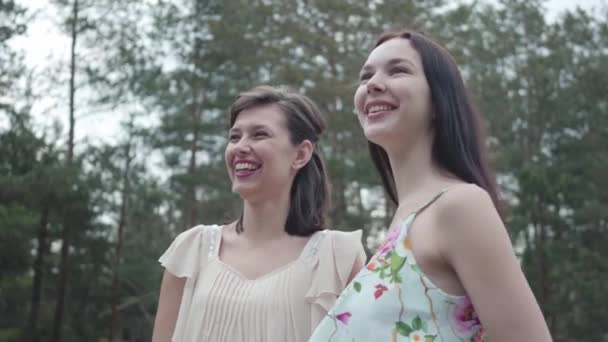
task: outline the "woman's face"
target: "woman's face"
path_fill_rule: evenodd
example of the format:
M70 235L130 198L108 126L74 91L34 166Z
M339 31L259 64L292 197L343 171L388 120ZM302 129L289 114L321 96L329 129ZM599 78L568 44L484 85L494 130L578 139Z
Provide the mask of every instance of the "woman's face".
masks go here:
M289 188L296 171L293 166L298 157L298 147L292 144L286 124L286 119L281 109L276 105L272 104L246 109L240 112L229 132L229 139L225 152L225 159L229 176L232 182L232 190L244 196L260 194L274 189Z
M393 38L376 47L370 54L360 72L360 82L354 97L354 101L359 120L367 139L385 148L390 145L401 146L405 143L414 143L422 134L430 134L431 110L430 89L424 71L420 55L413 47L408 39L400 38Z

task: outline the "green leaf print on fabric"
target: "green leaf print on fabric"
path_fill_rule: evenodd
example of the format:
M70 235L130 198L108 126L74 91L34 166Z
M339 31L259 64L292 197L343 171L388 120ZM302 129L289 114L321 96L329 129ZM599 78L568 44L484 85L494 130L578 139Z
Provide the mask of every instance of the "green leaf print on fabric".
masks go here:
M402 281L401 277L399 274L400 270L402 269L405 264L406 259L400 256L393 252L390 252L390 260L391 274L391 278L392 282L397 283L401 283Z
M400 256L392 251L390 251L383 257L379 257L375 260L373 260L367 268L371 271L378 274L379 278L383 280L389 277L389 282L398 284L402 282L402 279L400 273L401 270L406 263L406 258Z
M400 335L404 336L408 336L414 331L408 324L404 322L399 321L397 322L396 323L396 330Z
M411 325L401 321L397 321L395 324L395 330L401 335L409 338L410 341L430 342L434 342L437 335L432 335L428 334L428 326L418 315L411 321Z
M416 317L412 322L412 328L415 330L421 330L426 332L427 331L427 327L426 323L421 320L420 317Z

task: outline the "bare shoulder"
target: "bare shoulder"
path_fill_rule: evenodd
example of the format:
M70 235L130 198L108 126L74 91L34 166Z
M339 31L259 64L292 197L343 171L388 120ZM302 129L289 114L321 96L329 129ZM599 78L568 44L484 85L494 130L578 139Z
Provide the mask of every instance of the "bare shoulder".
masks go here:
M454 271L472 302L484 328L493 341L550 341L551 338L539 307L527 282L516 257L507 231L488 193L476 185L456 185L438 199L435 207L438 248L442 256Z
M444 194L437 202L437 211L440 222L447 223L451 226L467 226L467 223L472 223L481 219L496 220L500 220L497 210L489 194L482 188L474 184L461 184L455 186Z
M438 202L443 214L453 215L457 215L463 210L467 212L476 211L481 208L488 207L494 207L492 200L487 191L474 184L463 183L454 186L447 191L445 193Z
M475 245L484 245L488 247L497 244L510 243L510 239L500 216L490 196L485 190L474 184L461 184L454 187L445 193L437 202L437 220L441 234L444 238L446 248L452 252L460 247L465 248Z

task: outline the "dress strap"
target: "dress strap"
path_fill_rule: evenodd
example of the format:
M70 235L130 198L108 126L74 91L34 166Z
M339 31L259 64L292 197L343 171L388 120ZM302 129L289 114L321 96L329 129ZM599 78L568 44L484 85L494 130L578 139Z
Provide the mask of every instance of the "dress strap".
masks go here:
M409 233L409 229L411 225L418 215L422 212L432 204L445 193L453 187L447 187L440 191L436 194L427 202L416 210L411 212L404 219L402 224L404 228L403 227L402 233L404 237Z
M414 212L416 216L426 209L451 188L452 187L449 187L442 190L433 196L428 202L423 205L418 209Z

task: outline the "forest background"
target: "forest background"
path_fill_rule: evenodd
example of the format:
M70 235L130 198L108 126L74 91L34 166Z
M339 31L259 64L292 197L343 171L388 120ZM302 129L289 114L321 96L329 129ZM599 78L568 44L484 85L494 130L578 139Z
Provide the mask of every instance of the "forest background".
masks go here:
M359 70L379 32L405 26L422 30L449 48L457 60L490 134L487 142L509 212L506 223L516 251L556 341L608 341L608 290L608 117L608 6L602 1L556 13L550 10L550 2L535 0L491 1L289 0L49 0L41 2L0 0L0 341L150 341L162 269L156 261L177 234L197 224L229 222L240 212L238 195L231 193L222 156L227 137L227 108L239 92L261 83L290 85L312 97L325 113L329 128L321 143L334 191L330 227L344 230L363 229L368 253L381 239L394 208L387 202L367 152L366 143L353 112L352 100ZM42 39L28 39L42 20L56 31ZM31 57L32 43L49 50L43 66Z

